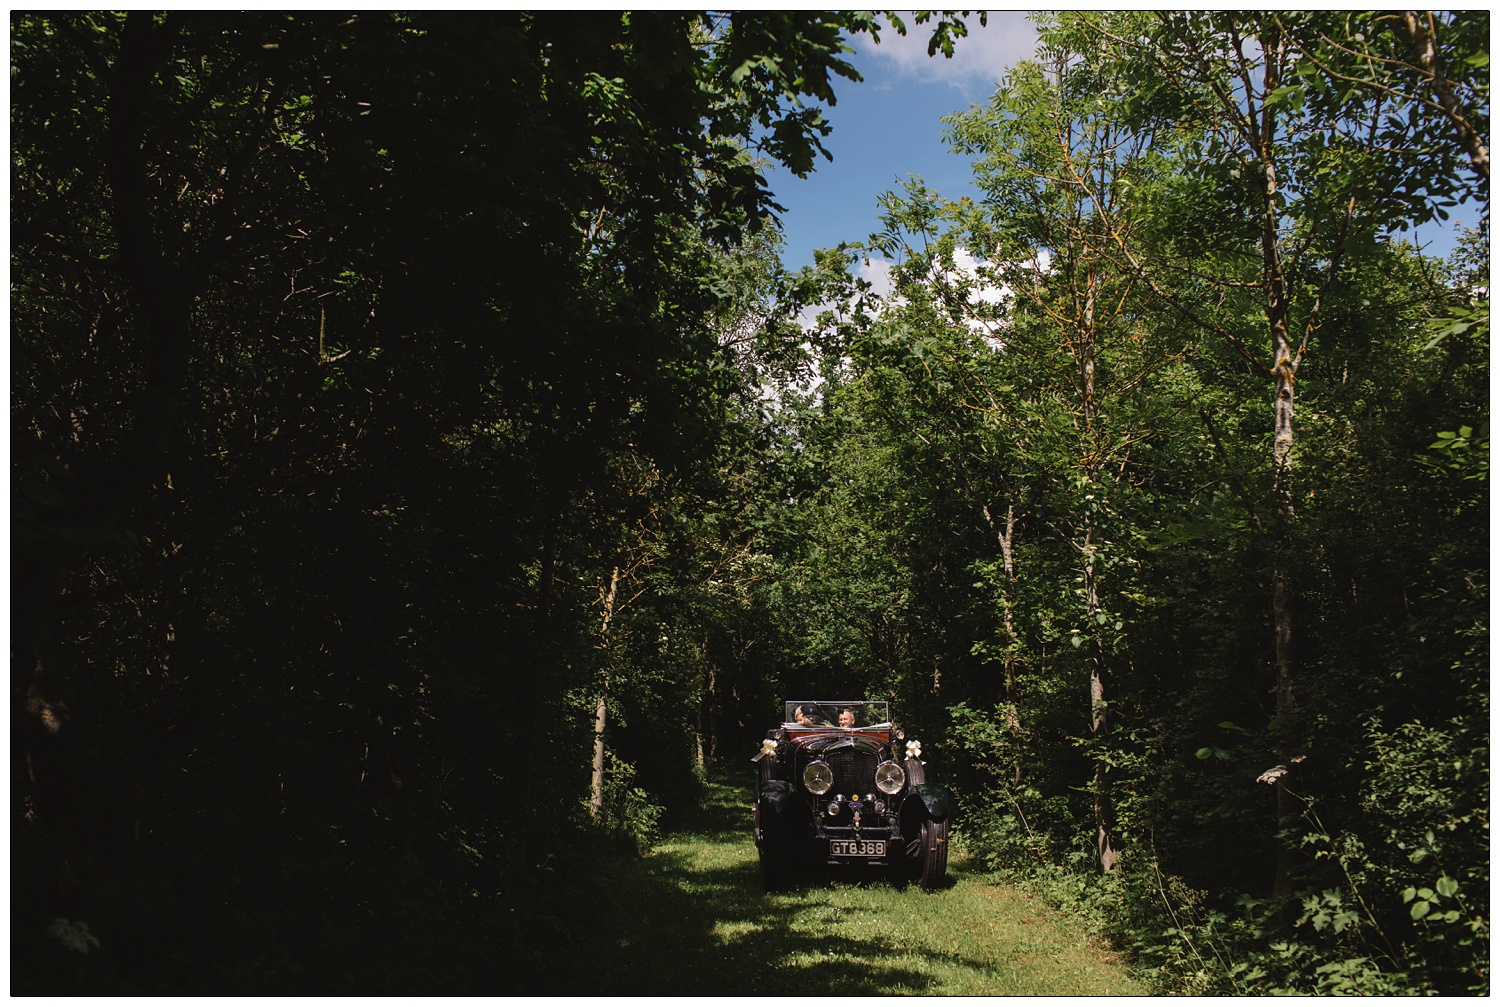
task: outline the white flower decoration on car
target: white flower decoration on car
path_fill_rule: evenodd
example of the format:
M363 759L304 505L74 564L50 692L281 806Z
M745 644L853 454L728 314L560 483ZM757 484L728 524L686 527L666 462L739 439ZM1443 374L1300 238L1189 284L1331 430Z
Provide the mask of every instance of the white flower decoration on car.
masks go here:
M910 740L906 742L906 758L911 759L919 759L921 754L922 747L920 741L916 740Z
M768 738L763 740L761 747L761 756L774 756L778 745L774 739Z

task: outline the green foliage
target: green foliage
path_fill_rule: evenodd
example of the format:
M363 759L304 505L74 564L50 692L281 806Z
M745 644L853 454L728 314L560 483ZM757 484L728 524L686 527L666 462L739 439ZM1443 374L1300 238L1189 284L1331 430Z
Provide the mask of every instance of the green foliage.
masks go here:
M16 990L29 993L453 994L548 991L552 968L597 921L556 892L589 891L589 865L645 848L754 744L781 697L814 692L887 698L959 798L958 835L975 861L1027 882L1116 943L1159 991L1205 994L1488 993L1488 230L1468 232L1451 263L1434 263L1392 237L1468 198L1486 204L1487 16L1316 12L1068 12L1040 17L1041 59L1016 66L990 102L948 120L953 145L974 158L981 200L947 201L917 178L880 200L878 233L785 274L758 152L803 173L817 162L851 34L908 27L890 14L661 12L21 13L12 18L12 519ZM1281 328L1296 359L1296 439L1278 454L1264 339ZM598 828L582 805L600 697L607 757ZM1270 696L1278 629L1291 628L1295 704ZM920 11L933 54L963 43L960 17ZM877 254L890 264L894 296L878 297L855 265ZM1286 613L1267 607L1277 580L1293 587ZM1287 890L1268 894L1279 852ZM1100 874L1100 830L1116 856Z
M1363 49L1366 15L1079 14L1043 17L1041 60L1017 66L990 103L949 119L952 143L974 158L984 201L949 203L916 179L881 200L881 227L864 249L889 261L896 295L867 313L851 289L825 321L845 326L826 344L821 399L793 416L818 489L798 496L795 590L783 589L816 665L887 690L940 726L969 849L986 864L1018 874L1131 949L1138 969L1163 991L1205 994L1467 992L1487 988L1488 964L1474 941L1487 911L1458 905L1487 883L1487 855L1465 831L1486 815L1470 716L1485 706L1487 311L1480 233L1448 274L1387 236L1437 216L1471 185L1459 146L1432 158L1409 124L1437 111L1420 93L1381 91L1412 68L1371 59L1396 52L1390 33ZM1313 362L1296 380L1295 497L1283 496L1262 346L1280 303L1294 352ZM1265 689L1274 678L1274 625L1291 626L1298 666L1294 704L1280 709ZM1267 608L1274 570L1296 582L1285 621ZM1094 878L1101 822L1119 844L1115 872ZM1276 256L1264 251L1268 158L1274 158ZM1266 899L1279 848L1291 891ZM1351 79L1329 86L1336 50ZM1364 727L1399 713L1400 733ZM1418 738L1449 759L1417 760ZM1103 698L1088 696L1093 671L1102 672ZM1251 135L1269 121L1274 151ZM1269 268L1287 294L1267 297ZM1409 725L1458 722L1434 734ZM1463 30L1445 35L1462 56Z
M786 319L759 150L805 172L828 130L814 103L832 103L849 33L876 29L871 14L714 12L19 13L12 21L13 487L18 594L15 683L14 813L27 823L15 916L28 961L16 988L36 992L452 993L523 988L544 944L566 939L544 912L525 924L512 908L539 904L549 876L599 840L575 815L592 735L575 699L595 694L601 661L597 584L616 564L631 567L628 605L607 651L617 662L606 831L645 844L666 804L696 798L695 747L711 759L760 692L733 672L766 609L749 589L765 571L754 540L767 532L752 453L763 445L757 376L806 366ZM70 960L84 925L101 944ZM515 960L518 976L497 975L481 962ZM371 964L369 947L409 950Z
M1488 469L1488 421L1483 421L1477 431L1471 426L1460 426L1457 431L1438 431L1437 440L1428 446L1441 461L1423 458L1417 460L1437 468L1445 468L1459 474L1466 480L1487 481Z
M653 801L652 794L636 784L636 768L620 760L611 753L606 754L604 801L598 825L606 832L621 839L637 852L643 853L651 847L660 836L659 825L664 808ZM581 806L588 807L586 799Z

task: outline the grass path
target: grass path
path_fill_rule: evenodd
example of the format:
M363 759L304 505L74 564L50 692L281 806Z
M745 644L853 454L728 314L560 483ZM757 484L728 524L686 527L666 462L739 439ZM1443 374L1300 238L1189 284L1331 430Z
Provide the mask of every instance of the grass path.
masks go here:
M662 995L1138 995L1145 992L1119 964L1035 901L968 868L960 855L949 859L953 885L932 893L880 879L848 877L810 879L785 891L764 892L750 832L748 779L742 788L712 781L704 807L642 860L608 860L586 889L590 905L578 908L591 922L578 948L577 968L551 978L551 992Z

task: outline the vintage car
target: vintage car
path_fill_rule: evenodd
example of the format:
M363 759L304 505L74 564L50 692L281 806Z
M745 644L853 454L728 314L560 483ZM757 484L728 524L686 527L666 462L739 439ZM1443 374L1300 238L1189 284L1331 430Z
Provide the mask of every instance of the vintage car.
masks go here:
M781 886L797 868L815 865L864 865L891 868L929 890L942 884L946 872L949 817L954 802L946 788L928 783L919 740L910 740L890 722L886 701L787 701L781 726L770 730L754 760L758 767L753 830L766 886Z

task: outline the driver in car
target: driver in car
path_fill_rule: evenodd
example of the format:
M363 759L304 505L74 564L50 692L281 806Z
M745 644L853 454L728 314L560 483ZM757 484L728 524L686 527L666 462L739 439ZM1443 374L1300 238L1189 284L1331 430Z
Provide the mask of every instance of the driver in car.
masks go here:
M839 714L838 719L838 723L841 728L851 728L855 726L856 720L856 716L851 708L845 708Z

